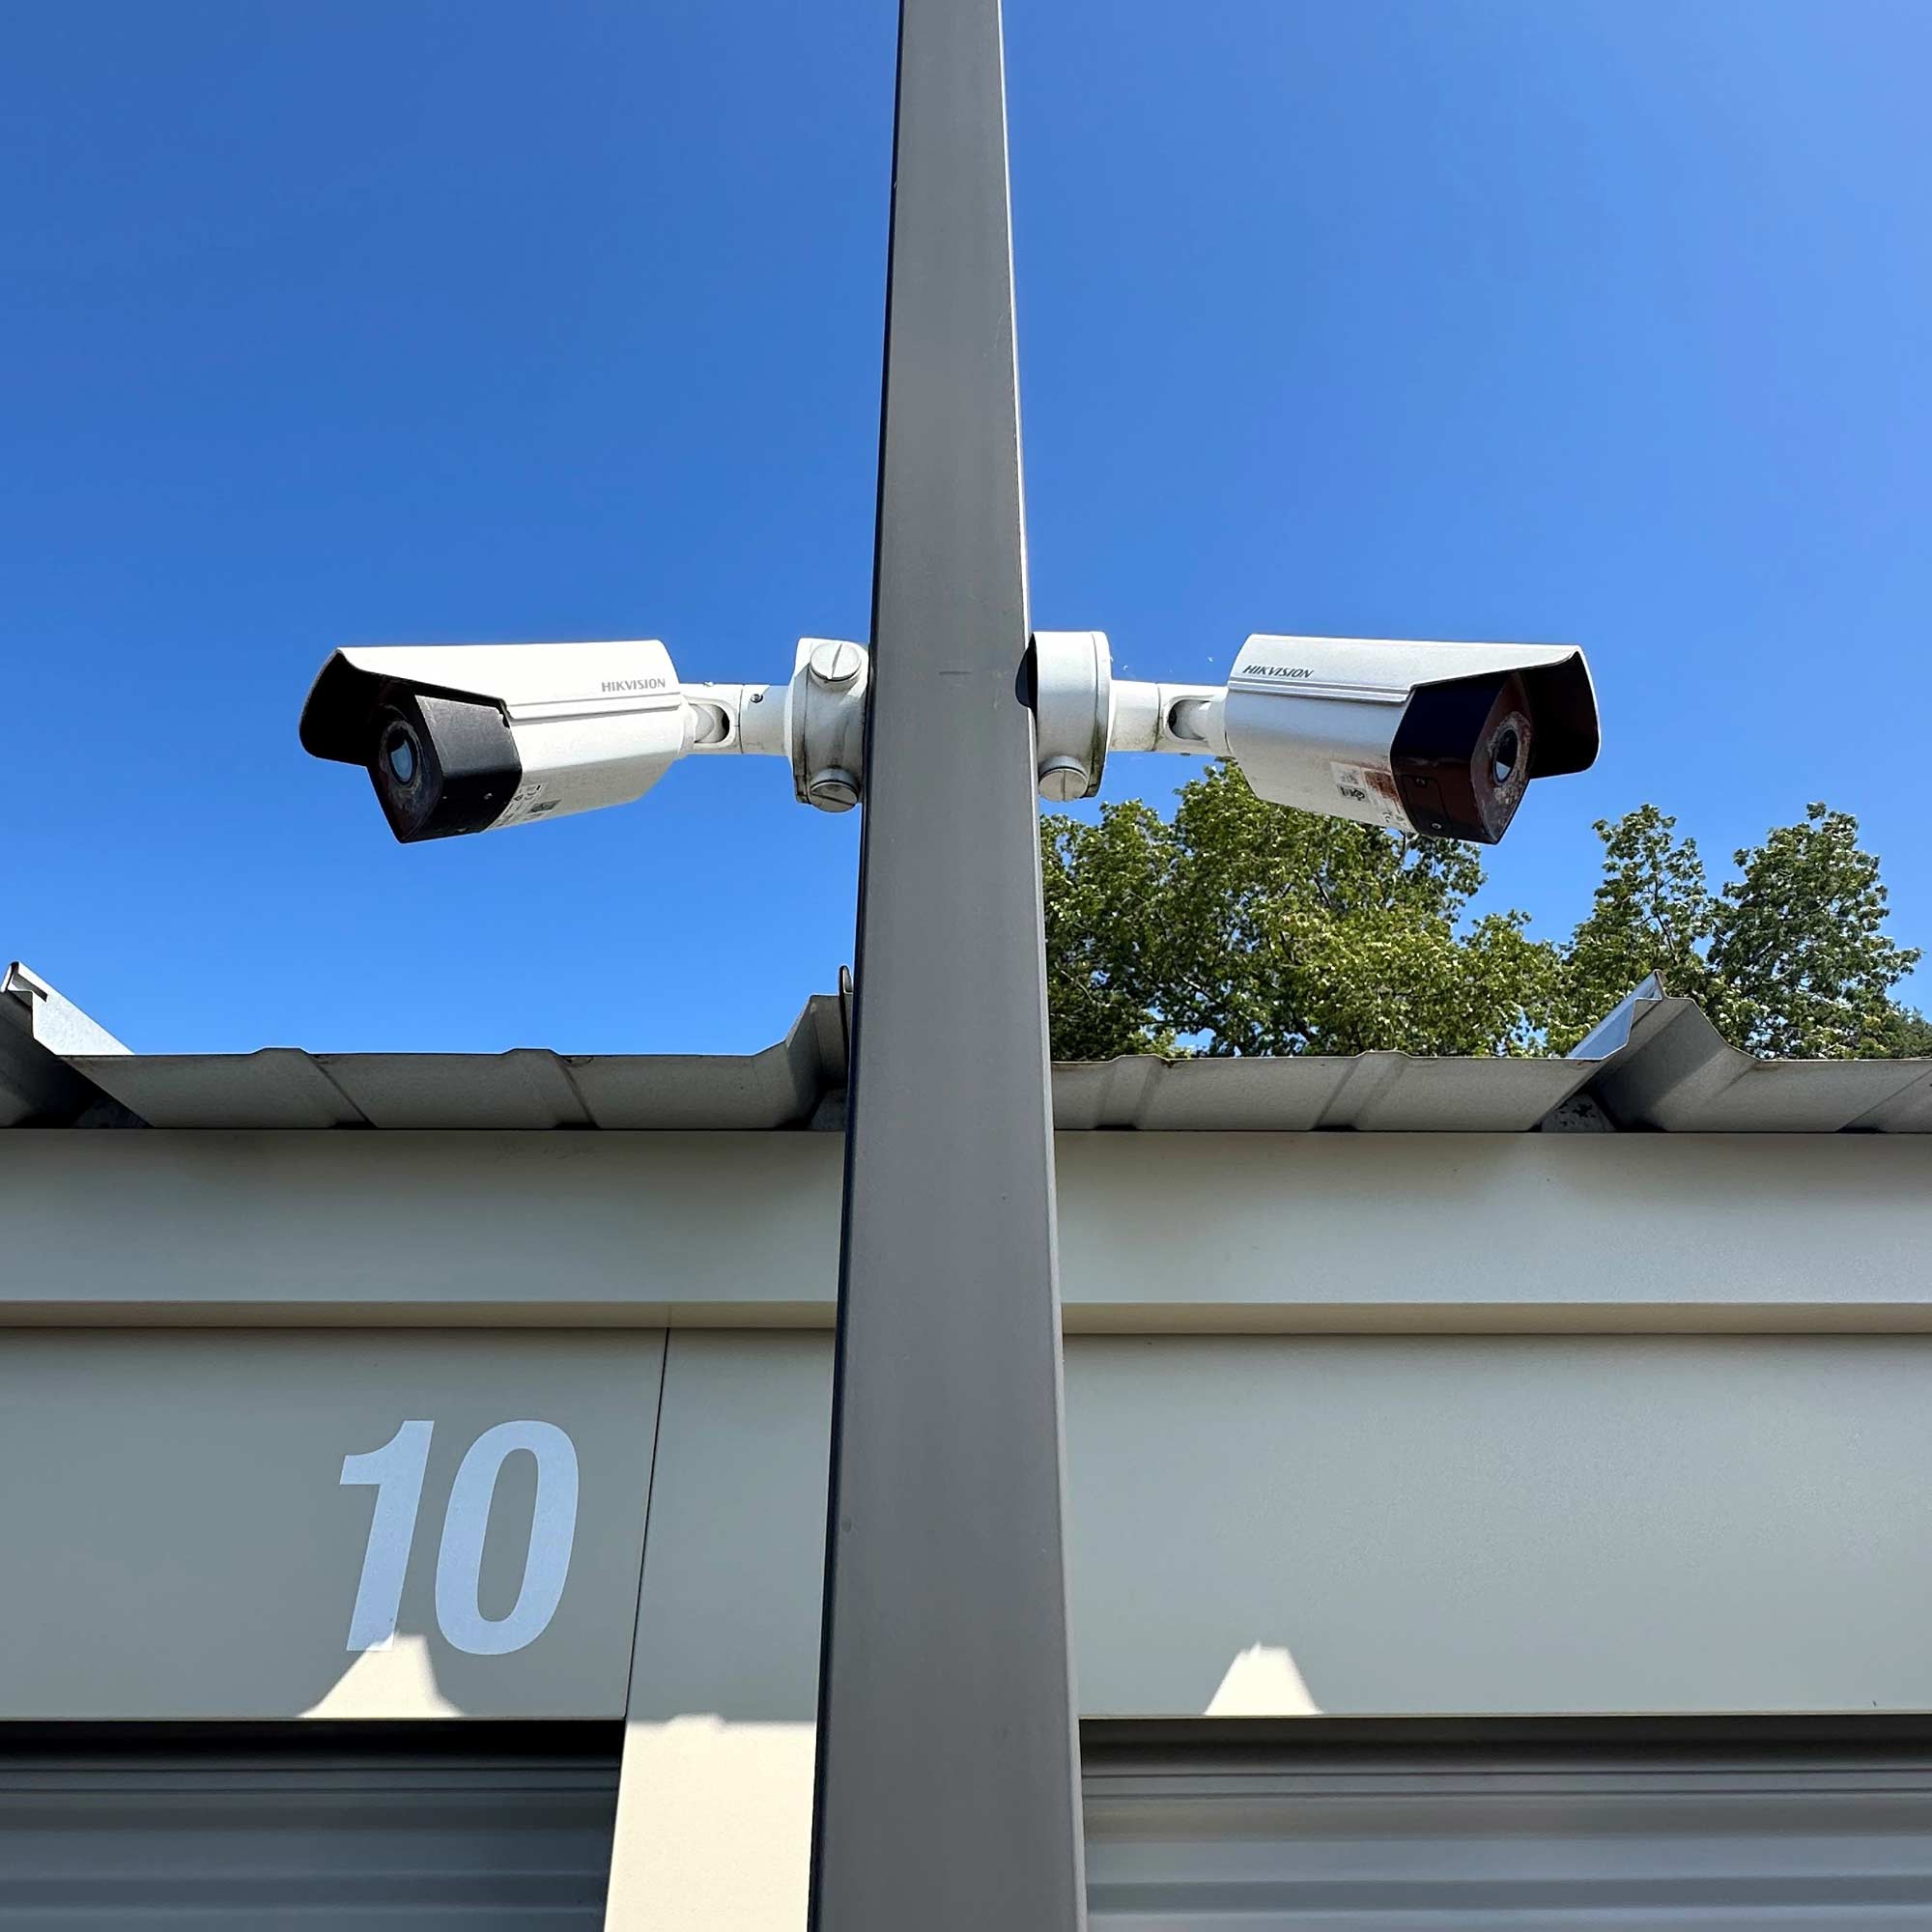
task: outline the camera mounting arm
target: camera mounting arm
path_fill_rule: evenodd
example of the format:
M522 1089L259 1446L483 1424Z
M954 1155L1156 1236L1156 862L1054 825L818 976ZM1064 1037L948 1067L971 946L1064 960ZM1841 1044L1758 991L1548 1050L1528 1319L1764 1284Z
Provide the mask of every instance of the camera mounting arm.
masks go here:
M797 800L836 813L850 810L863 796L863 752L870 656L864 646L847 640L806 638L798 641L793 673L786 685L687 683L680 688L690 716L690 754L742 753L785 757L791 764Z
M1100 632L1036 632L1033 639L1033 673L1040 793L1055 803L1067 803L1098 792L1108 752L1163 752L1198 755L1226 755L1224 686L1115 679L1107 637Z

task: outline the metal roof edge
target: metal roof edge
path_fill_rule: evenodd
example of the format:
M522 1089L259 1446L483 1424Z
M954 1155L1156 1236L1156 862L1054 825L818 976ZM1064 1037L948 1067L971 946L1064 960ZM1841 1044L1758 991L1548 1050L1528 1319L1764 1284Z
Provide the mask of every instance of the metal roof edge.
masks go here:
M72 1064L74 1055L127 1053L126 1047L23 963L14 960L0 975L0 1126L30 1124L44 1121L75 1122L86 1118L90 1124L128 1124L105 1094Z
M1573 1061L1595 1062L1609 1059L1629 1044L1638 1021L1647 1018L1651 1009L1666 998L1662 979L1654 972L1643 980L1564 1057Z
M1589 1081L1590 1095L1618 1127L1671 1132L1932 1132L1932 1059L1776 1060L1757 1057L1728 1042L1694 1001L1663 997L1638 1015L1631 1046L1605 1061Z
M72 1084L60 1094L45 1085L40 1104L14 1108L14 1124L30 1119L78 1121L83 1096L106 1097L146 1124L169 1128L305 1129L582 1128L673 1130L772 1130L811 1125L845 1084L847 1019L842 995L810 995L782 1040L750 1055L562 1055L536 1047L497 1053L319 1053L280 1046L235 1054L132 1054L64 1001L60 1037L66 1048L49 1063Z
M313 1053L284 1046L242 1054L135 1055L25 967L14 965L0 981L0 1124L147 1124L168 1128L762 1131L842 1126L849 1034L849 991L810 996L781 1041L750 1055L561 1055L536 1047L498 1053ZM1729 1044L1691 1000L1665 995L1654 979L1637 987L1568 1058L1428 1058L1384 1051L1347 1056L1123 1058L1054 1065L1054 1120L1061 1130L1450 1132L1610 1131L1932 1133L1932 1061L1762 1061Z

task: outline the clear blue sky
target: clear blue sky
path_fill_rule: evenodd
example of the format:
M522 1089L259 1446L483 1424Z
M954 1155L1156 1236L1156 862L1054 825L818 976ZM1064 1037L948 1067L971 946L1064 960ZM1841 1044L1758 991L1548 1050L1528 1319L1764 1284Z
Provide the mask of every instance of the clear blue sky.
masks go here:
M888 2L70 4L14 11L0 78L0 957L22 956L137 1048L748 1049L770 1041L849 955L858 825L793 807L779 764L688 761L638 808L483 838L398 848L357 774L304 758L294 726L309 678L338 641L663 636L688 676L780 677L797 635L867 633L895 21ZM1136 675L1208 676L1250 630L1579 639L1593 655L1607 735L1595 772L1539 788L1492 864L1492 895L1564 932L1597 876L1592 819L1655 798L1719 861L1819 796L1859 814L1892 889L1896 937L1932 945L1925 664L1932 593L1932 172L1924 102L1932 11L1918 0L1420 0L1010 1L1008 41L1034 616L1042 626L1105 628ZM1119 760L1108 792L1164 795L1185 767Z

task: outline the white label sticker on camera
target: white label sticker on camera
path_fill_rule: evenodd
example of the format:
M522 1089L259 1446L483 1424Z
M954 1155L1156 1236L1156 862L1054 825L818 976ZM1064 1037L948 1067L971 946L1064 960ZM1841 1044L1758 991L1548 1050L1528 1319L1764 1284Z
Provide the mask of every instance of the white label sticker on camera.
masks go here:
M1399 830L1410 830L1410 822L1401 801L1392 773L1378 769L1331 762L1331 773L1337 793L1345 802L1345 814L1361 822L1373 823Z
M553 786L548 792L544 781L526 780L520 783L510 801L489 829L499 829L515 825L558 810L563 805L563 799Z

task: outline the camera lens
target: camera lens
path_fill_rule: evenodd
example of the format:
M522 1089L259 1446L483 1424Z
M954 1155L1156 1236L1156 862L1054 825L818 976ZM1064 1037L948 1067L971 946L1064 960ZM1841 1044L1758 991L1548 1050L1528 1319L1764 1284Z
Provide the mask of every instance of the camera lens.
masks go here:
M1499 787L1507 785L1514 776L1520 754L1520 743L1519 733L1515 724L1505 725L1492 743L1491 772L1492 781Z
M384 731L381 751L381 755L390 774L401 786L408 787L414 783L421 766L420 748L414 731L406 722L394 718Z

